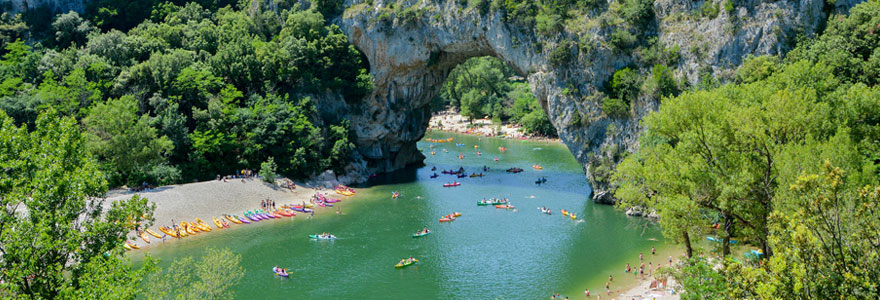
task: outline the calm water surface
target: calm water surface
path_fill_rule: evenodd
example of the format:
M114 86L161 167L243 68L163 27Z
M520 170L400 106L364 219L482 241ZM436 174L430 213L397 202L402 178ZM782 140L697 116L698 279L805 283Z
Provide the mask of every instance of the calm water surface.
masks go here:
M177 257L202 255L207 247L228 248L241 255L245 275L234 289L238 298L302 298L431 299L444 298L467 299L545 299L554 291L582 300L584 287L595 293L602 290L609 274L615 274L613 289L632 284L633 279L621 272L626 263L638 263L638 253L644 252L648 262L652 245L663 255L673 250L665 245L656 225L639 218L627 217L610 206L593 204L589 199L590 188L579 165L563 144L497 139L429 132L427 138L455 137L451 143L418 143L427 156L424 167L415 167L375 179L371 188L358 189L358 195L344 200L342 216L327 212L310 219L303 217L246 225L152 247L147 252L161 259L163 268ZM464 167L469 173L485 165L491 169L483 178L456 178L453 174L431 179L431 166L439 170ZM518 210L507 210L475 205L479 199L501 195L510 199ZM275 265L292 268L294 274L288 279L276 278L270 270ZM415 256L421 263L402 269L392 267L400 258ZM313 241L307 234L330 232L338 236L336 241ZM464 214L452 223L439 223L438 218L454 211ZM425 226L434 232L423 238L415 239L410 236ZM560 215L560 208L577 213L578 221ZM523 174L509 174L503 170L513 166L524 168ZM441 184L454 181L463 182L460 187L444 188ZM551 207L553 215L540 214L539 206ZM392 190L400 191L401 197L393 201L390 196ZM539 186L533 182L542 175L548 182ZM142 251L132 254L136 262L143 255ZM537 162L544 170L535 170L531 166ZM506 152L498 151L500 146L508 147Z

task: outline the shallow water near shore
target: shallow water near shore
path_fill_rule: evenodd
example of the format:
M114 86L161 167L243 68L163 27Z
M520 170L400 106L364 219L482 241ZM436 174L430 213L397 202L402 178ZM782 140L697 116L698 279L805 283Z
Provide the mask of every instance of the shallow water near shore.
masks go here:
M342 215L336 215L334 207L311 219L303 214L291 219L268 221L221 230L132 253L136 262L147 252L162 261L160 265L166 268L175 257L201 256L207 247L228 248L242 256L243 278L233 289L237 298L303 298L430 299L445 298L468 299L545 299L554 291L575 299L583 299L584 287L598 294L610 274L616 276L611 290L621 289L633 284L632 276L621 272L626 263L637 264L639 253L645 253L646 261L662 262L673 249L665 244L656 224L640 218L631 218L610 206L593 204L589 199L590 188L580 166L564 145L558 143L511 140L429 132L427 138L455 138L451 143L420 142L419 146L427 157L425 166L411 168L373 179L372 187L358 189L358 195L343 199ZM506 196L518 209L510 210L475 205L481 198ZM457 178L453 175L440 174L440 170L464 167L468 173L485 173L483 178ZM334 233L339 239L331 241L311 241L307 235L322 232ZM409 256L419 258L418 264L402 269L393 268L400 259ZM291 268L291 278L277 278L270 270L275 265ZM437 218L456 211L463 215L453 222L439 223ZM430 228L434 233L422 238L411 238L412 234L424 227ZM578 221L561 216L560 209L576 212ZM524 172L512 175L503 171L511 167L523 168ZM542 205L552 209L553 214L547 217L538 210ZM456 180L463 185L446 189L441 185ZM655 260L649 253L652 246L659 250ZM391 199L391 191L400 191L400 199ZM540 177L548 178L542 186L533 182ZM530 167L536 163L544 167L541 171ZM491 169L487 172L481 172L484 165ZM429 178L436 171L440 178Z

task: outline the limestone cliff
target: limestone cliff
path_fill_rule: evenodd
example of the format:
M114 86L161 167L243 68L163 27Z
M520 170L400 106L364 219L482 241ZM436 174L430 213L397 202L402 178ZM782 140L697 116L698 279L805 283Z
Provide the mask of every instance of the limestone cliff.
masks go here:
M629 118L611 118L601 110L602 87L617 68L638 65L636 54L612 48L608 41L614 26L599 25L616 1L568 21L563 32L550 36L537 34L533 28L523 28L505 21L503 13L498 11L484 11L459 5L460 1L370 1L348 0L344 14L336 20L355 46L367 55L376 83L375 93L363 99L363 109L349 111L358 137L357 143L371 170L390 171L423 159L413 144L423 136L429 116L428 104L452 68L470 57L490 55L506 62L526 78L565 144L584 166L586 175L594 188L593 200L610 204L608 175L624 151L635 151L638 146L637 139L641 131L639 119L658 107L659 99L643 95L630 104ZM821 27L830 9L845 10L859 1L838 1L837 7L827 7L824 0L738 1L729 8L717 9L721 1L710 2L705 5L716 5L715 14L700 15L705 1L679 0L656 0L653 6L652 28L660 43L680 48L680 59L672 67L677 77L695 83L700 72L710 72L716 77L726 81L747 55L782 55L791 48L797 35L813 36ZM578 41L578 46L568 52L573 58L564 64L552 64L550 56L566 40ZM644 65L640 71L645 75L651 70Z
M13 14L23 12L31 9L42 8L48 8L54 12L59 13L63 13L73 10L71 11L81 12L85 10L85 3L89 0L0 0L0 9L5 10Z

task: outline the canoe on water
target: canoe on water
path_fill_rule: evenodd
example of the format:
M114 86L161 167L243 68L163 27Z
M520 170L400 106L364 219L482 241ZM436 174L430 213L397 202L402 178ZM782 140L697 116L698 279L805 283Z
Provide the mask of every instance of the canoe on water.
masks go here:
M429 229L428 231L414 234L411 236L414 238L423 237L430 234L431 232Z
M150 229L145 229L145 231L146 233L151 235L157 238L161 238L161 236L157 233L154 231Z
M275 274L276 275L284 277L289 277L289 273L284 269L283 268L273 267L273 271Z
M332 234L325 236L323 235L313 234L308 236L312 239L317 239L330 240L335 239L337 238L333 235Z
M496 208L503 209L511 209L515 208L515 206L508 204L504 204L506 205L495 205Z
M418 260L418 259L413 258L413 260L411 261L404 261L403 263L399 263L395 265L395 268L403 268L414 264L419 261Z

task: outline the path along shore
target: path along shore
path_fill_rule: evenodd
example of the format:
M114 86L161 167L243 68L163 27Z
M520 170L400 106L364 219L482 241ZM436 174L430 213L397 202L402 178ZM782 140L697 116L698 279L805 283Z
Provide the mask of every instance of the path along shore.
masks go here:
M107 203L132 197L137 194L156 204L156 208L153 215L155 219L154 225L149 228L163 236L164 235L158 228L162 226L170 226L173 219L178 225L181 221L192 222L198 217L209 224L213 229L217 230L212 221L212 217L222 218L224 214L232 214L242 216L244 211L260 209L261 200L270 199L276 203L276 207L286 204L294 204L309 203L316 190L312 188L298 186L293 190L271 185L254 178L244 180L240 179L218 180L176 185L164 186L140 192L132 192L121 189L111 190L107 195ZM320 191L332 198L347 200L352 198L339 195L333 190L324 189ZM149 246L141 239L137 237L134 242L138 247ZM315 215L324 211L337 211L329 209L315 209ZM304 217L306 213L298 213L294 218ZM240 226L230 222L230 229ZM149 236L151 243L156 243L156 238ZM166 241L175 240L169 236ZM135 237L135 233L131 232L130 237Z

